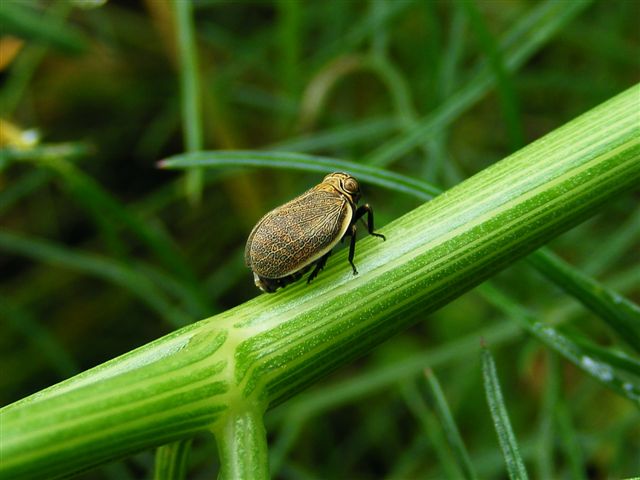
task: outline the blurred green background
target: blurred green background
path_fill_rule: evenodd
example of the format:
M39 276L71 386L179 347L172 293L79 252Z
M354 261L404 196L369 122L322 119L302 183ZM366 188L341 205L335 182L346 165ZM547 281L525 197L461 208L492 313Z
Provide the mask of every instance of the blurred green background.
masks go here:
M185 99L180 90L184 53L179 44L174 4L165 0L123 1L3 1L0 5L0 112L3 155L0 164L0 405L5 405L159 337L182 325L228 309L258 294L242 256L247 233L262 214L320 181L321 175L261 170L206 171L200 198L197 188L188 192L183 174L157 170L155 162L184 150ZM230 1L196 0L192 1L200 89L193 91L200 114L203 149L273 149L312 153L381 165L447 188L638 82L640 76L640 2L634 0L537 2L520 0L480 1ZM336 393L335 406L308 416L292 413L286 403L267 417L279 478L444 478L437 428L427 437L411 377L340 401L341 386L428 351L446 352L435 369L481 478L506 478L480 376L479 339L484 328L509 324L485 299L471 292L295 400L298 406ZM547 463L558 478L617 478L640 473L640 419L636 408L519 332L492 345L511 418L530 472L544 472L541 442L550 439ZM581 270L638 302L640 216L637 192L615 201L601 214L553 242L554 250ZM595 317L523 264L512 266L495 281L542 321L562 322L565 330L609 346L621 343ZM364 199L374 207L378 227L419 205L415 199L364 185ZM81 478L149 478L153 457L147 452L114 466L85 474ZM210 478L216 470L214 441L204 435L195 442L191 463L192 478ZM423 125L431 125L417 145L395 151L398 142ZM477 348L458 349L460 337L477 338ZM549 384L556 394L551 409L562 412L549 423Z

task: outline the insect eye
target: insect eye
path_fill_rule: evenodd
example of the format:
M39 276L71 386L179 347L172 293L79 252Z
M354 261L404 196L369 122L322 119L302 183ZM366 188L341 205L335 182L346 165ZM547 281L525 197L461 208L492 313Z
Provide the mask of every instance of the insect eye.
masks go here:
M359 186L358 182L354 179L352 178L348 178L344 183L344 187L347 192L352 193L357 193L359 190Z

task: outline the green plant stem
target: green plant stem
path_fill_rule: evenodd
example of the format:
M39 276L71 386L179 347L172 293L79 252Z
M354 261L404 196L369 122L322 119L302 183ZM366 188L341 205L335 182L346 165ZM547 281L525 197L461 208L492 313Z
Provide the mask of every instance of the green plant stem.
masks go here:
M342 250L311 285L299 281L274 295L265 294L225 312L179 330L156 341L0 410L3 433L1 474L11 478L64 476L125 455L192 436L195 432L210 429L218 431L242 405L274 407L338 368L361 356L428 313L434 311L594 213L605 201L618 197L640 182L640 111L638 105L640 86L636 86L380 229L388 237L385 243L374 237L359 241L356 262L361 273L354 277L346 266L346 250Z
M214 431L217 439L221 468L218 479L222 480L245 479L261 480L270 478L269 474L267 444L263 418L263 410L255 407L251 407L231 413L225 419Z
M239 151L230 152L224 151L205 152L178 155L162 161L159 165L164 168L210 167L218 168L243 166L276 168L326 173L333 170L347 171L366 182L413 196L418 199L428 199L441 192L439 188L429 183L372 166L363 165L353 162L304 154L283 152ZM637 306L624 297L581 273L563 261L549 250L543 247L528 257L529 263L562 289L572 295L604 320L629 342L633 342L637 345L638 313Z

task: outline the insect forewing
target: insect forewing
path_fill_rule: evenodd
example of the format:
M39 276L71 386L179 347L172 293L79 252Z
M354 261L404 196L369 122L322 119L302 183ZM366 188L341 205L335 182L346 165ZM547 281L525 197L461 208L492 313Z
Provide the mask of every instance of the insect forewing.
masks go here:
M329 251L340 241L350 224L353 213L352 207L344 197L336 193L319 190L311 190L266 214L255 227L250 236L247 246L246 257L253 271L262 276L269 278L280 278L295 272L315 261Z

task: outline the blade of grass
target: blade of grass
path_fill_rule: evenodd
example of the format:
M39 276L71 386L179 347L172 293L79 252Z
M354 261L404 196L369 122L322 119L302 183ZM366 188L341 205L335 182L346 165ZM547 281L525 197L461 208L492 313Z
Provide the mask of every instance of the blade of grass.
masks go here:
M183 255L170 237L163 229L146 219L141 218L135 211L121 203L92 178L83 172L68 160L86 155L89 147L83 144L63 144L59 145L43 145L27 150L5 150L3 154L7 156L10 162L25 161L48 168L60 177L68 191L76 200L79 206L88 210L97 225L105 223L110 227L126 228L154 253L155 257L171 271L179 276L196 294L199 289L195 276ZM200 294L200 302L203 307L207 305L204 294Z
M565 456L568 461L571 480L586 480L585 462L581 447L575 429L573 428L570 410L564 400L560 399L556 404L554 408L558 433L560 439L560 443L564 450Z
M460 76L460 65L462 61L465 44L467 23L466 18L461 9L455 8L453 12L449 34L447 38L447 42L446 47L441 54L443 58L441 62L442 66L439 72L437 96L441 103L452 94L456 89L458 82L456 77Z
M509 476L513 480L526 480L528 477L511 424L501 391L496 369L496 365L490 352L487 347L483 345L481 358L484 383L487 400L504 458Z
M488 28L475 0L458 0L458 4L466 14L469 22L488 61L489 67L495 78L495 83L508 133L506 134L510 140L512 150L516 150L526 143L520 119L520 112L519 103L512 80L506 67L500 49Z
M191 448L192 439L186 439L162 446L157 449L155 457L154 476L154 480L183 480L187 478L189 453Z
M444 393L436 376L431 368L427 368L425 371L426 386L428 387L430 396L433 400L433 407L446 436L449 445L456 457L457 463L464 475L464 478L471 480L478 478L476 474L468 453L449 407Z
M612 348L603 347L593 343L586 339L576 336L571 336L572 341L579 346L581 350L593 358L598 358L601 362L614 368L623 373L631 375L639 391L640 389L640 359L630 356L623 352Z
M551 351L547 351L545 356L546 362L545 368L544 387L541 407L540 412L541 417L539 425L536 453L536 462L537 478L544 479L556 478L557 476L554 471L554 463L553 459L555 431L555 407L558 401L560 394L560 375L557 355Z
M133 269L117 263L110 259L87 253L80 253L44 240L40 240L4 231L0 235L0 249L10 253L24 256L51 264L69 268L98 277L120 286L126 289L139 298L161 317L171 325L176 326L182 326L191 322L192 318L174 307L168 300L165 295L158 291L154 284Z
M48 330L39 323L24 309L12 304L11 299L3 295L0 295L0 316L6 321L10 328L20 333L29 343L33 343L36 346L39 353L47 358L51 366L61 378L66 378L79 372L80 370L73 358Z
M4 2L0 10L0 28L3 34L11 34L26 40L45 44L65 52L75 54L84 53L87 49L87 41L83 34L75 28L58 21L52 21L49 15L38 11L25 3L13 2Z
M375 167L348 161L297 153L281 152L241 151L204 151L173 156L158 163L159 167L165 169L175 169L207 167L253 167L272 168L318 172L325 174L332 171L339 170L348 171L360 180L407 194L411 195L422 200L432 199L440 190L418 180Z
M428 448L428 443L421 431L419 432L395 460L393 468L385 477L386 480L405 480L413 477L414 473L418 471L419 465L424 455L424 453Z
M405 10L413 4L408 0L398 0L391 3L381 14L376 16L368 15L364 16L359 24L351 26L347 34L328 45L311 59L311 65L325 64L329 59L337 57L346 52L350 52L355 49L384 25L390 22Z
M43 161L59 159L73 160L87 156L92 152L92 146L85 143L79 142L73 143L47 144L37 145L28 149L6 148L0 149L0 165L7 166L15 162L23 161L36 160Z
M629 250L633 251L640 242L640 209L636 209L635 213L609 237L607 241L598 248L589 258L583 266L583 270L590 275L595 275L601 272L608 266L612 265L616 259L620 257L624 252Z
M334 149L345 147L374 139L378 139L398 130L398 121L390 117L367 119L363 121L355 121L345 126L339 126L323 131L306 134L296 138L290 138L267 147L270 150L305 152L310 152L329 148Z
M442 430L442 426L434 414L428 406L420 391L416 386L414 381L400 383L400 391L405 403L422 427L423 433L429 440L429 444L433 448L445 478L454 479L462 477L462 473L457 463L455 458L447 447L447 440Z
M365 159L365 163L385 167L422 143L424 139L445 128L487 94L493 85L495 78L487 67L480 67L478 73L445 103L419 121L419 125L409 133L390 141L375 151ZM570 21L592 2L588 0L578 0L570 2L558 2L554 0L548 0L536 5L526 17L515 25L500 42L506 68L508 72L516 71L520 66L557 33Z
M13 66L8 72L3 88L0 92L0 116L7 118L11 118L13 113L23 96L27 86L31 80L38 66L42 62L49 48L45 45L26 45L23 52L16 59ZM46 11L47 21L50 24L62 24L73 8L71 3L63 0L52 3Z
M285 464L286 458L288 453L297 440L301 432L304 421L305 420L295 415L291 415L283 423L273 444L269 446L269 462L272 474L275 476L279 473Z
M537 321L533 315L490 285L484 284L478 288L491 293L487 296L499 308L508 314L517 322L544 344L567 359L587 374L637 405L640 405L640 378L636 369L637 363L621 353L610 352L609 355L604 355L596 346L583 346L590 344L585 341L577 341L567 334L563 334L550 325ZM611 362L612 358L616 360L615 364Z
M302 71L299 69L301 36L301 5L298 1L282 0L277 0L276 4L278 21L276 32L278 39L280 53L279 58L279 66L280 76L284 89L288 95L295 96L299 90L300 83L299 73Z
M173 0L176 17L176 25L180 64L180 83L182 103L182 117L184 133L184 141L186 150L190 152L202 150L203 145L202 128L201 98L200 91L197 52L193 20L192 1ZM187 172L185 181L187 196L192 203L199 203L202 194L203 184L203 174L201 170L195 169Z
M0 191L0 216L6 212L21 200L37 191L50 182L53 176L51 172L47 172L42 170L38 170L27 174L18 179Z
M619 337L632 347L636 352L640 352L640 307L629 300L578 271L548 250L539 250L528 257L527 261L540 273L566 292L574 297L602 319L617 333Z
M176 18L176 28L180 67L180 79L184 141L186 150L190 152L202 150L203 144L202 114L200 106L202 102L200 89L197 50L193 15L192 2L188 1L173 0L173 5ZM185 184L187 197L193 205L201 201L204 183L202 170L194 169L186 173ZM161 448L157 462L165 466L172 461L179 462L173 467L181 472L180 463L181 456L166 458ZM180 443L181 448L176 449L187 456L190 449L190 442L188 443ZM163 448L174 451L175 447L167 446Z
M460 8L455 8L446 46L442 53L441 68L437 80L437 92L436 104L442 104L449 98L457 86L456 76L460 65L464 47L466 19ZM449 156L446 145L447 132L443 129L433 133L429 146L430 150L428 160L423 169L423 178L434 181L441 179L443 185L452 185L459 182L462 177L457 165ZM439 20L434 19L434 24Z

